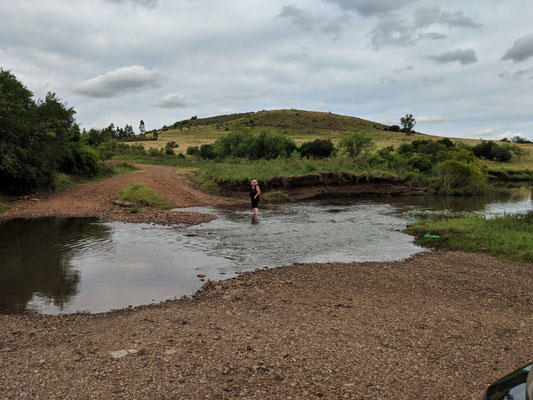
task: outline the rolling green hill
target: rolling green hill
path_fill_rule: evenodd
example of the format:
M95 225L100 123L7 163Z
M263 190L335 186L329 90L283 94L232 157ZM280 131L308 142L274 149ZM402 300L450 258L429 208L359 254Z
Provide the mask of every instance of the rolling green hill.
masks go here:
M354 117L329 113L298 110L272 110L219 116L180 121L169 127L164 127L158 131L160 139L156 142L141 142L147 147L163 147L168 141L175 141L179 144L179 148L182 152L189 146L211 143L230 129L233 124L238 123L257 129L267 128L289 136L298 144L318 138L331 139L335 144L344 136L354 132L365 131L373 137L378 147L402 144L405 140L409 141L428 136L417 134L408 137L403 133L382 131L386 125Z
M354 117L322 112L298 110L276 110L224 115L179 121L170 126L158 130L159 137L157 141L137 142L147 147L155 147L160 148L170 141L175 141L179 146L178 151L183 152L190 146L199 146L203 144L212 143L219 137L227 132L233 124L240 123L258 130L266 128L289 136L298 144L319 138L324 139L330 138L336 144L341 138L354 132L364 131L371 135L378 149L391 145L396 147L403 143L419 139L440 139L441 137L418 133L407 136L405 133L384 131L385 125L375 122ZM530 152L520 160L513 159L510 163L503 163L486 162L490 169L499 169L503 168L512 170L533 169L533 144L523 144L519 146ZM471 139L454 139L470 145L476 145L481 140Z

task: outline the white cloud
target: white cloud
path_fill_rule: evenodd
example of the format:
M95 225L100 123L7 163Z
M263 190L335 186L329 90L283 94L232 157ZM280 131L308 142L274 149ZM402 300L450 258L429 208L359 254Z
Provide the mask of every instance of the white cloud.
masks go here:
M487 128L480 130L476 132L476 135L492 135L494 133L494 129L490 128Z
M509 131L507 131L498 135L497 134L498 139L502 139L506 138L510 139L517 136L525 139L527 138L520 133L516 133Z
M416 117L416 121L418 122L433 123L440 123L445 121L449 119L448 117L437 115L427 115L429 116L424 116Z
M134 66L120 68L112 71L107 72L94 78L89 79L75 87L75 92L88 97L105 98L115 97L126 93L137 92L160 87L164 78L159 72L146 70L143 66L132 65Z
M158 100L153 104L155 107L164 108L186 108L196 106L197 104L195 101L187 99L186 97L180 94L176 93L170 93Z

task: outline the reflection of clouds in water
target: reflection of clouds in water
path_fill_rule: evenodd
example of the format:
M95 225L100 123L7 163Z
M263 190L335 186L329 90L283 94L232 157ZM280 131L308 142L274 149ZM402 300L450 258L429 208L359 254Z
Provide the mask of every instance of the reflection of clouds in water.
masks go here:
M508 211L532 207L531 196L510 201L509 196L497 201L477 198L442 200L430 196L378 199L353 202L339 201L307 202L270 205L260 209L259 224L251 224L252 210L237 208L197 208L193 210L218 214L217 220L191 227L167 227L145 224L131 224L118 222L96 223L85 220L67 219L51 228L45 225L40 228L32 227L35 221L20 225L20 229L6 229L0 244L0 254L3 264L9 259L13 269L24 271L6 284L6 268L0 269L0 308L5 308L1 297L13 292L9 300L16 303L19 311L28 306L45 313L70 312L78 310L101 312L130 305L138 305L192 294L200 285L196 273L204 273L212 280L230 277L237 272L302 262L398 260L424 250L414 245L411 237L400 232L409 220L405 216L407 210L441 210L452 205L449 209L500 210ZM472 200L467 208L467 199Z

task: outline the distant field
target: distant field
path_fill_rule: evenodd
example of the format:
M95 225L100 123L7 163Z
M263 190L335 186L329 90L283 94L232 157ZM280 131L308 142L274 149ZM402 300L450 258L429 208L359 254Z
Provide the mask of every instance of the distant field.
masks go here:
M363 131L371 135L378 149L389 146L397 147L403 143L424 139L438 139L442 137L423 134L415 134L408 136L404 133L383 131L385 125L378 123L358 118L329 113L298 110L274 110L201 118L184 122L180 128L170 128L165 131L159 129L159 139L155 141L135 142L141 144L146 148L154 147L161 148L171 141L175 141L179 145L178 152L184 153L189 146L197 146L212 143L219 137L227 132L233 124L240 123L256 129L268 128L291 137L298 144L319 138L324 139L330 138L335 145L343 137L352 133ZM520 144L522 148L530 152L519 161L515 160L509 163L485 162L490 169L506 169L517 170L528 169L533 170L533 144ZM472 139L455 139L451 139L470 145L478 144L482 140Z

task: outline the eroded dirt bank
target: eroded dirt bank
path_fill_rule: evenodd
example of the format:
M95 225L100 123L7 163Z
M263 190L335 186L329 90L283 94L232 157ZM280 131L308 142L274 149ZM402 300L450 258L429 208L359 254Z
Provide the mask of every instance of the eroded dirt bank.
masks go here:
M506 373L532 360L533 334L533 265L507 263L483 255L435 252L423 254L403 262L337 264L300 264L246 274L216 284L200 295L159 305L98 315L42 316L0 316L0 398L128 399L161 398L184 399L299 399L303 398L352 399L480 399L489 383ZM114 359L109 352L132 349L122 358Z
M299 200L329 198L345 198L361 196L387 196L418 195L427 194L426 188L409 186L405 178L394 176L386 176L359 175L344 173L322 173L296 177L277 177L267 181L260 181L259 184L263 191L282 191L292 200ZM249 182L244 180L235 182L229 182L218 179L217 183L225 195L234 196L249 190Z
M178 177L174 168L162 166L144 165L139 165L143 170L127 174L117 176L77 187L40 198L36 201L24 200L18 201L5 213L0 217L38 217L47 216L102 217L107 219L131 222L152 222L160 224L192 224L206 222L216 217L210 215L197 213L182 213L153 209L141 209L140 213L130 214L128 210L112 204L112 200L117 198L119 191L126 186L133 183L144 182L167 200L172 207L184 207L225 204L227 200L206 193L196 189Z

